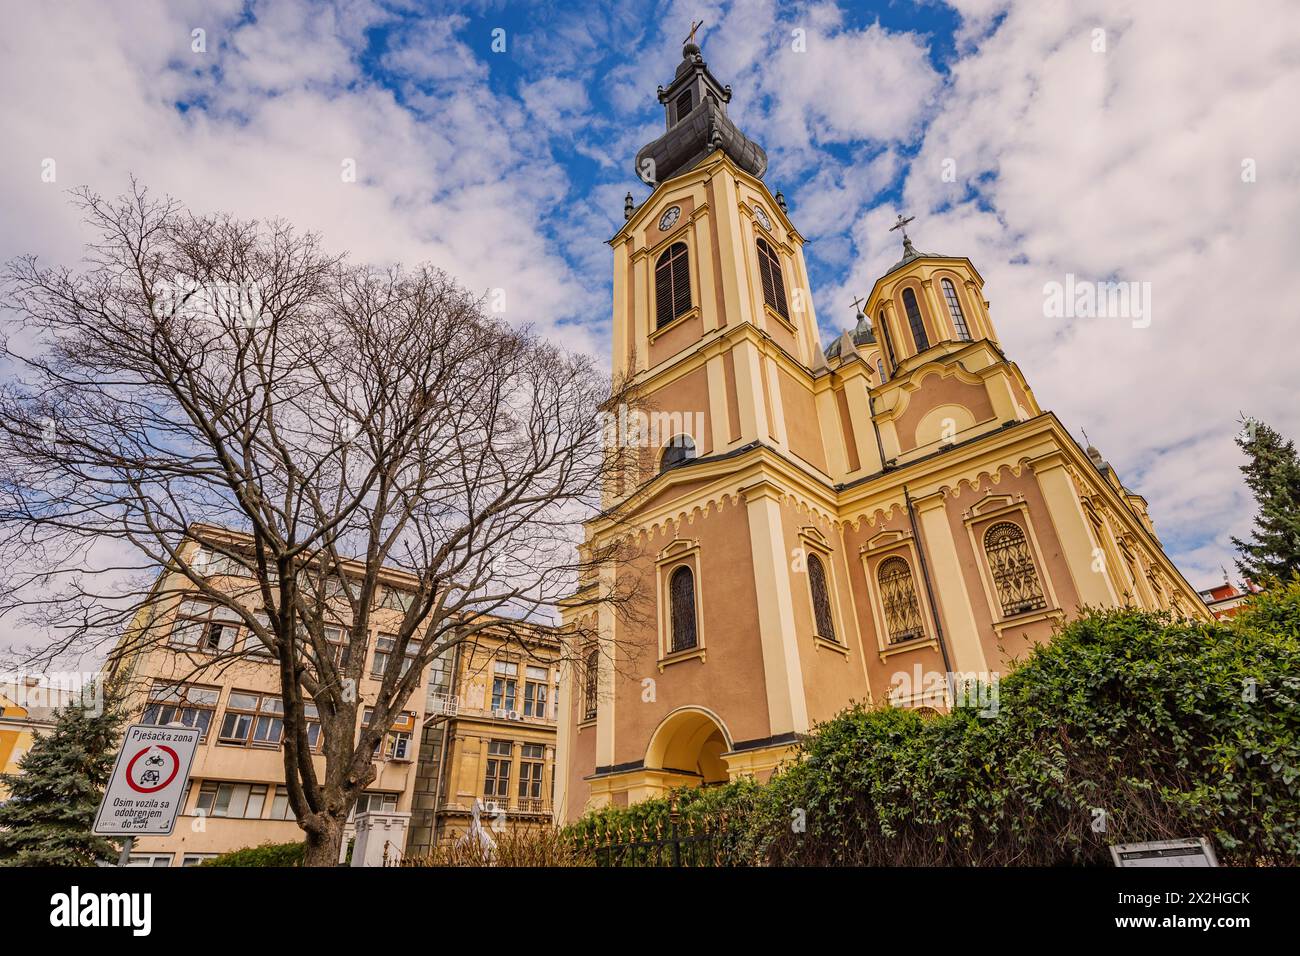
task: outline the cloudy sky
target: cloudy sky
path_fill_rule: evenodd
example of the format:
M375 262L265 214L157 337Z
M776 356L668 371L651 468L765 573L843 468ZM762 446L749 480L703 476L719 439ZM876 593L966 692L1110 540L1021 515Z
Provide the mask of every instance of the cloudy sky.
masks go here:
M670 79L692 18L705 20L701 43L714 74L733 87L732 118L769 152L768 186L784 190L807 247L824 339L852 322L851 303L898 255L893 218L905 209L920 250L970 257L981 271L1006 350L1027 375L1041 403L1096 443L1130 486L1147 496L1164 542L1195 586L1215 584L1252 516L1232 438L1244 413L1300 436L1296 389L1300 232L1300 5L1284 0L1189 5L1178 2L853 2L483 3L118 0L0 0L0 259L31 251L53 261L76 261L84 238L66 191L78 185L118 194L132 175L200 210L286 218L366 260L437 263L474 290L505 289L508 318L605 357L609 346L610 254L605 242L620 226L623 193L649 194L633 176L633 154L663 128L654 88ZM1151 319L1046 317L1044 285L1066 278L1150 283Z

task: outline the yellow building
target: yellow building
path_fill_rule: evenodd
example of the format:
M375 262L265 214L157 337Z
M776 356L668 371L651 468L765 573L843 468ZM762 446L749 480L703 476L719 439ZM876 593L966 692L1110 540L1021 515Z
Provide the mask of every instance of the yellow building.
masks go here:
M637 154L637 171L655 177L653 192L610 241L613 252L613 369L630 377L652 409L617 438L642 444L643 482L609 489L609 503L623 503L624 519L589 522L588 541L626 536L638 556L602 571L605 586L630 575L646 602L642 614L573 617L598 636L566 676L559 730L558 816L571 820L593 806L634 802L671 788L770 773L801 735L857 700L943 708L970 676L992 680L1081 606L1137 605L1204 617L1204 604L1161 549L1143 499L1127 489L1095 449L1081 450L1055 415L1040 408L1023 373L1003 352L979 272L967 257L918 252L904 231L902 257L869 290L856 326L823 350L799 232L782 199L763 183L767 157L725 115L731 92L710 73L697 46L688 43L672 83L660 92L668 131Z
M109 681L126 691L129 722L165 724L176 721L205 731L190 771L190 781L174 831L167 837L139 837L133 848L131 863L144 866L195 865L217 854L265 843L296 842L304 838L288 806L280 742L282 730L277 666L232 613L198 595L182 573L164 569L157 584L158 592L176 596L145 607L114 655ZM484 752L492 741L509 741L515 749L509 780L514 787L528 777L527 795L532 795L531 745L543 743L547 788L554 758L554 712L543 719L533 718L537 702L526 704L531 656L496 638L477 638L455 656L437 657L375 757L377 775L354 810L391 813L405 826L388 855L425 853L440 826L437 794L443 792L442 780L456 779L444 816L457 821L466 793L460 775L481 766L474 744L483 730ZM358 692L362 701L374 699L386 659L385 634L398 628L413 580L400 572L384 572L382 606L372 609L372 634ZM520 675L509 706L499 715L480 709L481 687L471 682L488 660L514 664ZM212 552L206 560L192 553L202 546L196 541L187 545L191 565L209 567L209 583L234 596L255 591L230 563ZM500 821L509 825L549 818L549 788L543 806L526 800L501 809ZM464 699L464 717L447 722L448 701ZM454 756L444 760L442 743L448 726L457 744ZM553 706L555 673L549 665L544 704ZM236 539L216 529L203 529L203 535L220 534L228 547ZM315 750L320 751L318 724L308 730ZM324 775L324 755L315 757L317 774ZM249 596L249 607L256 611L258 598ZM535 647L547 644L541 631Z
M434 819L432 836L416 829L407 850L412 856L427 851L430 842L453 842L465 836L470 827L477 801L480 825L490 833L505 827L549 825L552 820L555 756L556 708L560 676L560 643L552 633L539 629L534 641L508 643L488 637L458 650L448 668L453 679L435 686L432 682L426 726L447 743L439 757L421 755L421 774L427 766L433 785L426 794L417 794L417 818L427 809Z
M58 710L67 705L83 703L83 695L79 686L75 689L54 684L45 678L14 676L9 680L0 679L0 774L16 774L20 772L19 762L31 749L37 735L53 732ZM8 796L7 788L0 782L0 801ZM87 696L85 703L92 703Z

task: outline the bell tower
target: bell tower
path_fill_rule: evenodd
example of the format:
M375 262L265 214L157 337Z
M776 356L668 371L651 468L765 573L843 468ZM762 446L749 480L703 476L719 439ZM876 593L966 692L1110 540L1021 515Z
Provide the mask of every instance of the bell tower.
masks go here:
M787 447L790 440L777 367L764 356L777 355L807 371L824 365L800 234L790 218L781 193L773 195L763 181L768 159L762 147L745 136L726 113L733 93L710 72L698 45L688 38L672 81L657 92L665 111L665 133L638 151L634 171L653 191L638 207L629 198L624 227L609 241L614 253L612 334L614 374L631 377L646 400L664 416L691 414L700 434L690 433L693 455L717 455L757 441ZM659 448L669 444L668 425L659 429Z

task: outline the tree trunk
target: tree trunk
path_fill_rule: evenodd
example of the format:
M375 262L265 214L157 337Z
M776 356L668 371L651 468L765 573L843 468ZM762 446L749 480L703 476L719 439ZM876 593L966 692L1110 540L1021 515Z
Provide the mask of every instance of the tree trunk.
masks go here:
M304 825L306 848L303 865L307 867L335 867L340 865L346 819L325 814L317 814L309 827Z

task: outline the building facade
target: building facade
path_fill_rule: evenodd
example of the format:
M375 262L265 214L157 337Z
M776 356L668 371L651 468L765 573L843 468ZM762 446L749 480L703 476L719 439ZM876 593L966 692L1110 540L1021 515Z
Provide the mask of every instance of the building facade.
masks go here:
M125 691L129 723L179 723L203 730L181 811L171 836L137 837L130 859L133 866L194 866L218 854L263 844L301 841L302 835L290 809L284 784L278 667L234 613L200 595L179 571L163 570L159 590L176 598L147 605L114 655L109 682ZM352 817L368 810L408 816L401 846L392 846L389 855L427 853L433 839L454 837L460 831L442 821L461 819L460 804L474 791L461 777L482 766L471 745L478 734L462 728L449 701L468 699L464 720L480 722L489 740L509 740L516 750L508 781L515 787L528 777L527 794L533 794L531 746L541 741L546 765L537 776L549 778L554 758L554 712L545 720L533 719L537 697L526 719L514 719L511 705L500 718L480 711L471 676L494 661L513 662L520 672L517 704L523 710L527 670L517 642L482 636L434 659L402 717L392 727L375 756L376 777L359 800ZM389 650L386 633L396 630L405 610L404 574L388 573L380 607L372 609L372 632L358 692L362 702L375 699ZM210 568L208 583L233 596L254 592L229 563L192 554L202 546L196 541L187 544L189 563ZM532 824L550 812L549 790L544 806L520 800L501 810L496 825ZM319 724L307 731L315 752L321 747ZM543 703L553 708L552 676ZM315 757L317 774L324 775L324 756ZM453 802L444 808L440 796L450 793ZM536 645L548 644L541 631Z
M628 575L645 599L641 614L566 615L596 636L566 673L559 733L558 816L570 820L593 807L634 802L678 786L716 784L743 775L767 776L808 730L856 701L944 708L967 677L993 679L1081 607L1132 605L1205 616L1204 604L1163 552L1142 498L1128 489L1095 449L1081 449L1053 413L1039 408L1025 375L1003 351L979 272L967 257L919 252L902 230L902 257L870 288L854 327L823 349L799 233L782 197L763 183L766 155L726 117L731 91L712 76L697 45L688 43L672 83L659 91L667 132L637 154L637 172L656 184L613 238L613 369L631 379L648 408L630 432L641 448L642 481L609 488L609 504L622 504L621 520L596 519L586 527L589 542L620 536L634 544L635 558L600 571L606 586Z
M489 636L459 648L448 665L446 678L429 682L425 739L432 741L429 754L421 750L414 806L416 810L407 852L413 856L429 852L433 844L454 842L464 838L473 824L477 804L479 825L490 833L509 827L551 825L555 778L555 737L560 674L560 643L551 632L539 629L534 641L508 643Z

